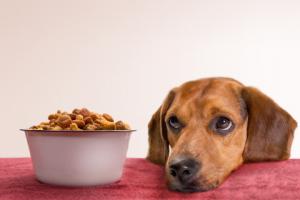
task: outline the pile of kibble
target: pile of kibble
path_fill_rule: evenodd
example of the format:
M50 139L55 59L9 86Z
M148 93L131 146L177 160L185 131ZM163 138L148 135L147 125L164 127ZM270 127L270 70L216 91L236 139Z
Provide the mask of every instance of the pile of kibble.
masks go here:
M30 127L30 129L39 130L58 130L56 131L63 130L130 130L130 126L122 121L117 121L115 122L113 118L108 114L104 113L105 114L100 114L92 112L85 108L80 109L74 109L71 114L67 112L62 112L59 110L55 113L48 116L49 121L43 122L38 125Z

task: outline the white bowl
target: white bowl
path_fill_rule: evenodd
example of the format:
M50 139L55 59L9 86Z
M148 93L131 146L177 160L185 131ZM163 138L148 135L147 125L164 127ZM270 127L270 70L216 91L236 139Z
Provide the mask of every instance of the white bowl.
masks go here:
M133 130L96 131L55 131L33 130L21 130L25 131L36 178L40 181L49 184L65 186L92 186L112 183L121 179L123 167L127 152L130 135Z

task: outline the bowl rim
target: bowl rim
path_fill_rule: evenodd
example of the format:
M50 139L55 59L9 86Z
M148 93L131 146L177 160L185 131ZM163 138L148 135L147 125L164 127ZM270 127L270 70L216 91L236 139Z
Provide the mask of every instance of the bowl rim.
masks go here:
M84 133L82 132L86 133L90 132L97 133L112 132L110 133L125 132L133 132L137 131L136 129L126 130L43 130L27 129L19 129L20 131L29 132L37 132L41 133L45 132L50 133L57 133L61 132L66 133Z

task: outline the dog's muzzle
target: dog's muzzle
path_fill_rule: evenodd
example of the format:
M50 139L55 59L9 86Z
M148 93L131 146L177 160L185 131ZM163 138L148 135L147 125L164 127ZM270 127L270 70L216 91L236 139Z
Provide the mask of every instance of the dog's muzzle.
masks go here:
M197 183L197 176L198 172L200 169L200 163L193 159L185 156L180 156L170 161L167 169L167 173L169 173L169 189L184 192L192 192L201 190L201 189Z

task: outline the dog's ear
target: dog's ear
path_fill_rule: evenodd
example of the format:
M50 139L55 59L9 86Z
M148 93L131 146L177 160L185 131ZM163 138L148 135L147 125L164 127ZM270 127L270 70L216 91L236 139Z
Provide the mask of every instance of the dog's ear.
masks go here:
M168 158L169 154L169 144L167 136L167 129L165 121L165 117L166 113L170 106L175 96L174 90L170 91L167 97L159 108L153 115L148 125L148 137L149 147L148 152L147 159L154 163L164 165Z
M291 146L293 138L295 128L297 127L297 122L284 110L280 107L271 99L258 90L254 88L250 87L245 87L242 91L242 97L247 105L248 118L247 139L243 155L245 163L246 162L264 161L281 160L288 159L290 155Z

